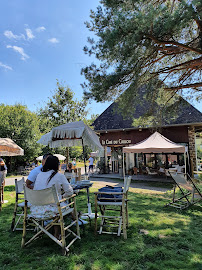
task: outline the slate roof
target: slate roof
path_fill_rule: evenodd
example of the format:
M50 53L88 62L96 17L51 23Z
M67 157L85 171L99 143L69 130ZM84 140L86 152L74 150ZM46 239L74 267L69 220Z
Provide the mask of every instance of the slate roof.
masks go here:
M139 126L133 126L132 124L134 119L136 119L143 115L143 114L147 112L148 108L148 102L144 100L144 104L141 105L137 105L134 114L126 119L125 119L119 111L118 113L116 109L119 105L115 102L110 105L93 123L94 129L95 131L108 130L117 130L124 129L139 128ZM174 119L169 120L169 124L164 123L162 126L187 125L192 123L196 124L197 123L202 125L202 113L199 111L189 103L183 99L179 107L178 112L178 116Z

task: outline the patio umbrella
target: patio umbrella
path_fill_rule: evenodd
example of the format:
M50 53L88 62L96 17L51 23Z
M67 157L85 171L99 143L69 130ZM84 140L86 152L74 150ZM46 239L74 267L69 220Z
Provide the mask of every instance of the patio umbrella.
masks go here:
M74 122L65 124L57 127L55 127L48 133L42 136L40 140L36 142L45 145L47 145L52 148L63 146L71 147L72 146L82 146L87 145L94 151L102 151L103 149L102 145L101 145L98 137L96 134L89 126L85 125L83 121L77 121L79 122Z
M66 157L60 154L52 154L57 157L59 157L57 158L61 161L63 161L67 158ZM44 156L40 156L36 158L36 160L41 161L42 161L43 157Z
M40 140L38 141L37 142L50 147L53 148L64 146L68 147L75 146L82 146L84 152L84 146L86 145L90 147L93 151L98 151L98 152L100 156L103 152L103 148L101 144L100 143L99 138L96 134L89 126L85 125L83 121L79 121L77 122L67 123L63 125L54 128L48 133L42 136ZM91 208L91 204L89 202L88 205L88 211L91 216L92 216ZM85 156L84 154L84 158L85 172L86 174ZM68 154L67 156L67 163L68 161Z
M96 134L89 126L85 125L83 121L79 121L77 122L73 122L69 123L56 127L55 127L48 133L42 136L39 141L36 142L44 145L48 145L51 148L61 147L64 146L68 147L75 146L82 146L84 147L86 145L90 147L93 151L98 151L98 152L100 156L103 152L103 148L101 144L100 143L99 138ZM86 171L86 167L85 165L85 169ZM85 164L85 159L84 162Z
M9 138L0 138L0 156L15 156L24 155L24 150L20 147L12 140Z

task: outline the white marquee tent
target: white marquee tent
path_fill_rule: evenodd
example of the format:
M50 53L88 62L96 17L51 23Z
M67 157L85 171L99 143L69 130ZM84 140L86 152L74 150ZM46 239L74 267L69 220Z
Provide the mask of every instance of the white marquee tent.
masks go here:
M124 153L185 153L185 146L177 144L171 141L159 133L157 132L156 132L149 137L141 142L129 147L124 147L123 150Z
M123 156L124 154L125 153L182 153L184 154L185 166L185 173L186 171L186 147L182 145L174 143L159 133L157 132L156 132L150 136L146 139L141 142L136 144L132 146L127 147L123 147ZM124 168L124 163L123 166Z

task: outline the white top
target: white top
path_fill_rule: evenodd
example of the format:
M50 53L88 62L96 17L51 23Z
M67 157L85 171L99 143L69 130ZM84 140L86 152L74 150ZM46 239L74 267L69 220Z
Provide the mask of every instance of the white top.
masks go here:
M39 173L41 173L42 168L43 168L42 164L39 166L34 168L29 174L27 179L32 182L34 183L35 182L37 177Z
M94 160L91 156L89 159L89 165L93 165L93 162Z
M43 172L39 173L36 179L33 190L40 190L48 188L52 186L53 185L55 185L57 192L59 196L59 200L62 199L62 191L64 192L63 197L68 197L72 195L73 194L73 190L71 186L64 175L60 173L55 174L51 179L47 185L47 181L50 176L53 172L53 170L51 170L47 172Z

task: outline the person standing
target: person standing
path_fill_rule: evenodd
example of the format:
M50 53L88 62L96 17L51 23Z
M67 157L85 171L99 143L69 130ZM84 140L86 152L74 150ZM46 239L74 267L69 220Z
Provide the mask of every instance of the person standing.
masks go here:
M72 169L75 170L76 168L76 158L74 158L72 162Z
M91 170L93 174L93 164L94 160L92 156L90 156L89 159L89 173Z
M0 200L1 200L1 203L4 203L4 192L5 180L7 173L7 167L3 159L1 157L0 160L0 178L3 177L2 182L2 192Z
M43 155L42 164L36 167L30 172L26 181L26 184L28 188L33 189L34 185L35 182L38 175L38 174L42 172L43 166L44 166L46 161L49 156L53 156L52 154L48 153Z
M4 178L3 183L4 187L5 185L5 180L7 173L7 167L3 159L1 157L0 160L0 178L3 174L3 180Z

